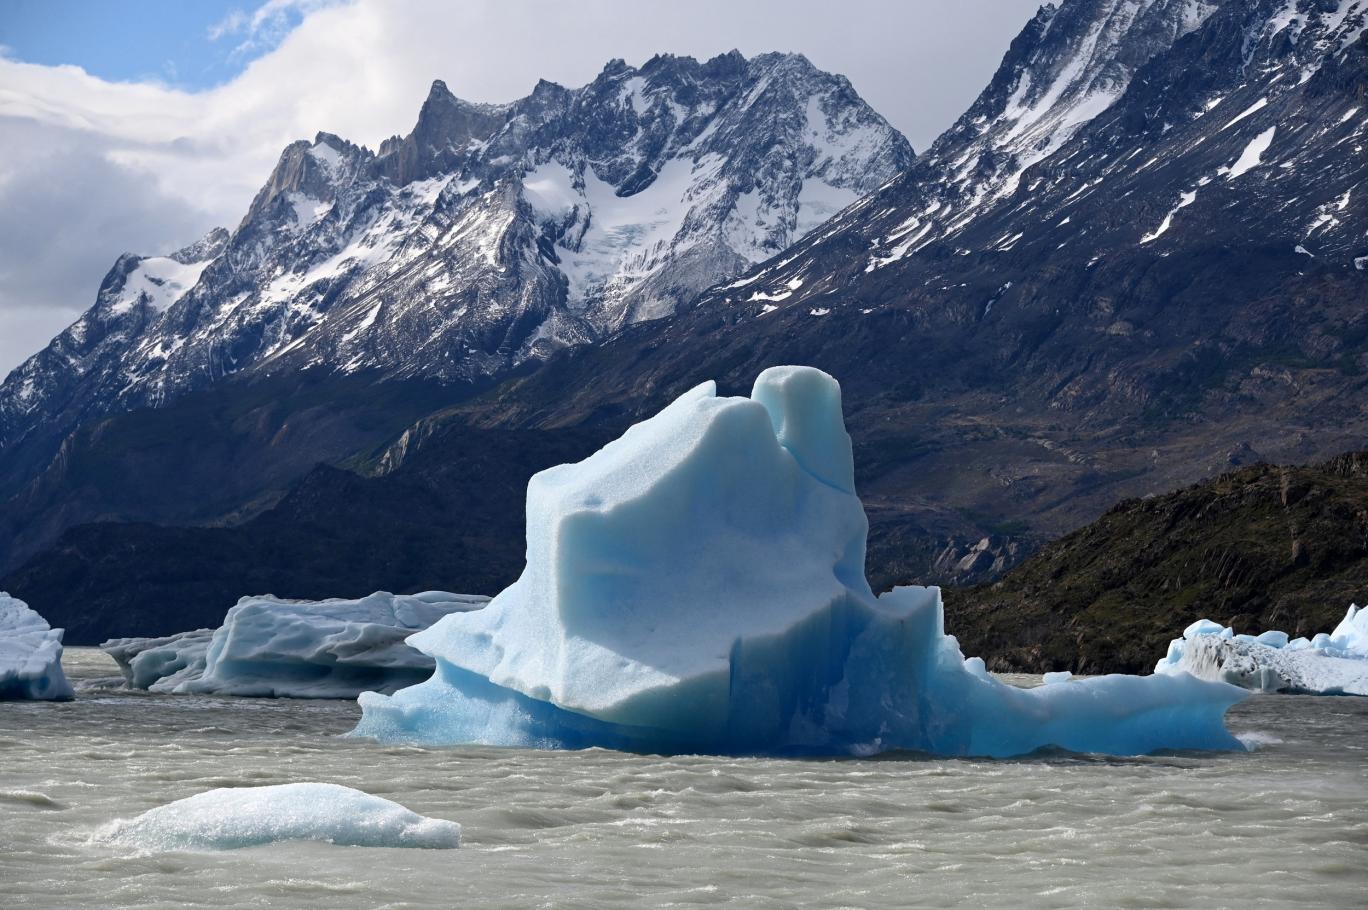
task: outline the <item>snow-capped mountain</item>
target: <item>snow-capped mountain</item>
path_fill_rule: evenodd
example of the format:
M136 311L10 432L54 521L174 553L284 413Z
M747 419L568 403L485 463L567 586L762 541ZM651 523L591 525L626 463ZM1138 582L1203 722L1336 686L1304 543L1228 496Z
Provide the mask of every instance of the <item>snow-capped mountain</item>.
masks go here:
M436 81L409 136L387 140L376 153L327 133L289 145L240 225L167 258L122 257L104 283L95 306L43 351L15 370L0 389L0 451L42 427L59 432L92 415L158 404L232 374L309 368L458 380L486 376L565 346L590 341L625 324L669 315L709 286L781 251L826 219L906 168L914 157L904 138L864 103L844 78L819 71L800 55L770 54L748 59L735 52L706 61L658 55L638 69L613 60L592 84L573 90L543 81L525 98L503 106L465 103Z
M869 288L896 283L949 297L962 285L982 299L978 281L963 281L987 265L1002 273L1018 266L1039 274L1047 261L1070 271L1080 255L1087 272L1138 255L1168 257L1183 249L1265 245L1289 262L1349 269L1368 267L1368 245L1363 232L1365 193L1355 190L1367 172L1368 102L1363 96L1367 0L1076 0L1043 8L1013 44L994 79L970 110L900 177L773 263L733 284L725 293L767 313L777 307L871 300ZM988 290L994 298L1012 298L1009 275Z
M117 382L124 354L150 331L150 327L165 315L165 311L197 284L207 265L224 251L229 241L228 231L218 227L197 243L164 257L140 257L129 253L120 257L100 285L95 304L45 348L14 370L0 388L0 427L18 426L27 414L40 418L46 408L61 401L80 383Z

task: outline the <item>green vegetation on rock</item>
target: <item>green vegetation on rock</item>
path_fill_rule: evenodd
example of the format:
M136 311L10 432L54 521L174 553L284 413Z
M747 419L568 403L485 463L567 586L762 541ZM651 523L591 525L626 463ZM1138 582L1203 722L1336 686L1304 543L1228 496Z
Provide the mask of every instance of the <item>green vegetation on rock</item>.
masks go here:
M947 629L958 637L966 654L982 655L991 669L1003 671L1147 672L1186 625L1205 616L1246 633L1278 628L1296 636L1331 630L1351 602L1368 600L1368 450L1302 468L1256 464L1163 496L1121 501L1095 522L1052 543L994 583L946 592Z

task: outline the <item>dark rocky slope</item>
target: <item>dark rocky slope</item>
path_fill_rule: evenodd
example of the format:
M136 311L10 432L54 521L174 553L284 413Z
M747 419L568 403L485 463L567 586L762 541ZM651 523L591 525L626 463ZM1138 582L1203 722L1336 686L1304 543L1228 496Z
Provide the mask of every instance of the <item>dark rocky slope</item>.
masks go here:
M95 644L109 637L162 635L221 623L224 614L244 593L268 593L294 598L355 597L382 589L405 593L429 589L495 593L516 578L524 562L524 515L520 502L512 508L506 491L524 488L532 473L560 462L582 459L608 440L594 431L487 431L464 431L460 444L442 450L440 459L414 452L398 470L372 478L320 464L274 506L233 527L168 527L145 523L91 523L68 529L55 544L5 579L0 588L47 610L51 622L66 629L67 644Z
M1187 625L1204 616L1249 634L1274 629L1307 636L1334 628L1351 602L1368 603L1368 452L1355 452L1307 468L1254 464L1165 496L1121 502L1095 522L1052 543L994 583L946 592L947 630L958 637L966 654L982 655L991 669L1005 671L1148 672Z

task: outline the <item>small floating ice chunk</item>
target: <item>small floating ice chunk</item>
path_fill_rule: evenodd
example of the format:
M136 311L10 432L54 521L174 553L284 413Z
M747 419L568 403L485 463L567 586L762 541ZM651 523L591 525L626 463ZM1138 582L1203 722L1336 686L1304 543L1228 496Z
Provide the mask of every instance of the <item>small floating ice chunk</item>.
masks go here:
M1258 643L1269 647L1278 648L1283 648L1288 644L1289 640L1288 634L1284 632L1274 630L1270 630L1259 634L1253 638Z
M149 810L135 818L115 821L94 834L91 841L149 851L213 850L242 848L286 841L316 841L346 846L446 849L460 847L461 826L453 821L424 817L392 801L341 785L311 782L258 787L214 789Z
M0 591L0 700L69 700L75 693L61 668L63 629L52 629L47 622L24 602Z
M1215 635L1225 638L1230 638L1234 634L1232 630L1208 619L1204 618L1193 623L1186 628L1183 633L1183 639L1191 640L1200 635Z
M1069 671L1061 671L1057 672L1048 672L1042 675L1042 685L1051 685L1069 682L1073 679L1073 674Z

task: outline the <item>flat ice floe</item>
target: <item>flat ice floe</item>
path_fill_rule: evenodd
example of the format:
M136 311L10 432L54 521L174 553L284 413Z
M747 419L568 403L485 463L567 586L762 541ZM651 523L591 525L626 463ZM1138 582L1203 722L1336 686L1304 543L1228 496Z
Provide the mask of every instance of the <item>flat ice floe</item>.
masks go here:
M1206 619L1191 624L1180 639L1172 640L1167 655L1157 663L1155 674L1184 674L1231 683L1250 690L1271 693L1350 695L1368 695L1368 610L1352 605L1344 618L1331 633L1319 633L1313 639L1299 638L1291 641L1286 632L1268 631L1256 636L1234 633L1232 629Z
M161 638L112 639L100 646L116 660L129 686L163 693L285 697L352 698L367 690L390 692L425 679L435 666L433 660L406 645L403 639L452 613L477 609L489 602L487 597L432 591L408 596L379 592L354 600L293 601L266 596L242 598L227 614L221 628L197 630Z
M61 668L63 629L52 629L47 622L24 602L0 591L0 700L67 700L73 697L73 690Z
M461 826L453 821L424 817L394 802L347 787L324 783L298 783L272 786L214 789L152 809L132 819L116 821L92 835L92 842L149 851L234 849L290 841L318 841L344 846L429 848L442 849L460 847Z
M867 754L902 748L955 755L1011 756L1047 746L1130 755L1168 748L1241 748L1223 726L1224 712L1247 694L1235 687L1184 676L1111 676L1022 690L997 681L945 634L939 588L902 587L876 598L863 575L868 522L854 487L852 448L843 422L839 384L811 367L777 367L760 374L749 397L718 397L713 382L699 386L581 463L550 468L530 480L527 497L527 566L521 577L482 610L450 616L407 640L438 663L431 679L390 696L364 692L356 735L427 744L477 743L550 748L606 747L642 752Z

